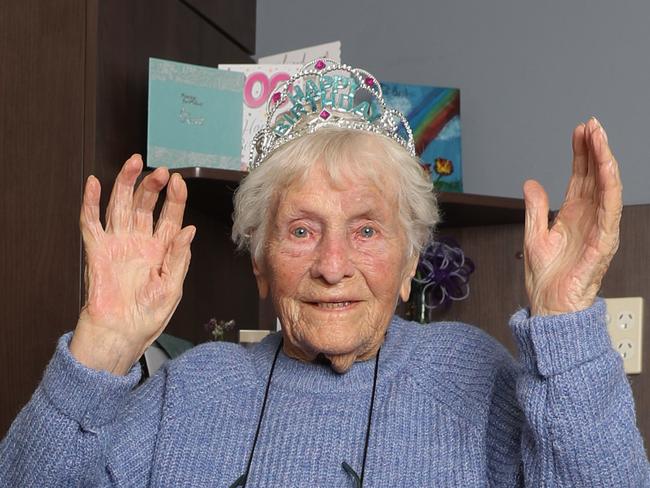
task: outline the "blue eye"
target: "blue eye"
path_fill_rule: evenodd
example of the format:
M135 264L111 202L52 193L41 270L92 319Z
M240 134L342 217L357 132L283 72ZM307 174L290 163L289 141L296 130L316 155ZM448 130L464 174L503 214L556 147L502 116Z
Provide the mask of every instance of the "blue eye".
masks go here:
M306 237L308 232L306 228L302 227L298 227L292 231L292 234L296 237L301 238Z
M369 226L365 226L361 229L361 233L362 237L366 238L370 238L374 236L376 232L375 229Z

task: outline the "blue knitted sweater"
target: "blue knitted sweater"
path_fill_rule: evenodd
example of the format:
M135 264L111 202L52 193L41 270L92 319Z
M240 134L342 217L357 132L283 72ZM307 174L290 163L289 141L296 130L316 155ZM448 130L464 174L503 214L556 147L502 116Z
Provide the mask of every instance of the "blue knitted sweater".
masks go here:
M364 487L650 487L650 470L635 420L632 396L618 356L611 347L604 322L604 304L600 301L586 311L559 316L530 318L522 310L510 320L522 360L517 364L498 343L479 330L460 323L440 323L424 326L393 319L381 351ZM244 473L258 422L266 381L280 336L274 334L250 351L226 342L201 345L168 364L146 383L136 388L141 372L135 367L125 378L87 369L70 356L68 334L62 338L42 382L0 445L0 485L11 487L106 486L227 487ZM336 374L328 366L298 362L279 354L247 487L354 487L352 479L340 466L344 460L359 472L363 455L375 360L356 363L346 374Z

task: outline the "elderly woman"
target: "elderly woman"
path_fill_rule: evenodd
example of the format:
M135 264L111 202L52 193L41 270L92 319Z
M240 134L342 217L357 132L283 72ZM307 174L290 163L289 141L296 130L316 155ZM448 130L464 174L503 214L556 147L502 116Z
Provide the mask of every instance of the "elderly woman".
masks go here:
M138 155L128 160L118 175L107 211L106 229L99 222L100 183L91 176L86 185L80 221L86 253L87 298L74 333L62 337L42 382L0 446L0 485L5 486L244 486L251 487L552 486L577 487L650 486L650 471L635 419L631 393L618 355L611 348L604 321L604 304L595 297L618 242L618 225L622 203L618 168L601 125L594 119L575 128L573 172L563 207L549 230L547 195L537 182L525 183L526 217L525 233L526 283L531 308L517 312L510 322L520 350L519 364L487 334L461 323L441 323L425 328L393 316L397 302L408 298L419 254L438 218L431 186L414 155L411 131L402 115L385 107L378 81L368 73L320 60L303 68L271 101L267 125L257 137L251 172L237 192L233 236L239 247L250 249L260 296L271 296L283 328L250 351L225 342L200 345L166 366L140 387L137 359L164 329L179 301L195 228L181 228L187 191L183 179L160 167L133 189L143 163ZM167 185L167 195L159 221L153 230L152 214L159 192Z

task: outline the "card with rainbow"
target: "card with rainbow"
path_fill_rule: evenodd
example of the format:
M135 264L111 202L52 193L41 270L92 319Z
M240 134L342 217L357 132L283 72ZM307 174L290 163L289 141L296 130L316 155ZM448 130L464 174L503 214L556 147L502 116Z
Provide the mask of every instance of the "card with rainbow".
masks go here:
M426 171L430 173L436 188L440 191L462 192L461 137L460 114L460 89L387 82L381 83L385 100L389 106L398 110L405 114L413 131L416 145L416 150Z

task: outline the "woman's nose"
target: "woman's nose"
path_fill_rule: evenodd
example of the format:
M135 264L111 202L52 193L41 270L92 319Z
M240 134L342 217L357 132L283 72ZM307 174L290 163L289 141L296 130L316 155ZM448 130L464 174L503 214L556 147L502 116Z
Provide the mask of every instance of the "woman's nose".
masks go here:
M351 258L351 250L348 241L343 237L336 235L323 236L316 249L317 254L312 266L311 272L312 278L321 279L330 284L336 284L345 278L354 275L354 269Z

